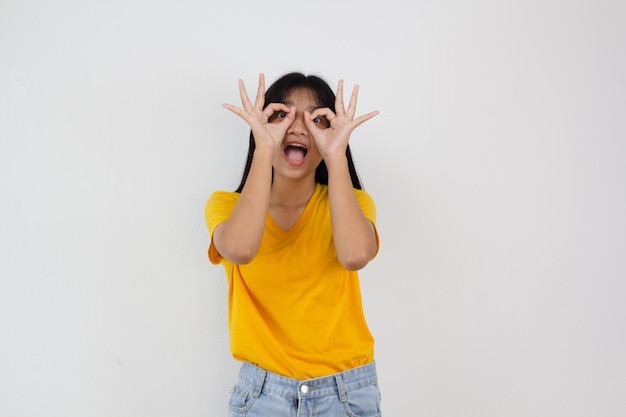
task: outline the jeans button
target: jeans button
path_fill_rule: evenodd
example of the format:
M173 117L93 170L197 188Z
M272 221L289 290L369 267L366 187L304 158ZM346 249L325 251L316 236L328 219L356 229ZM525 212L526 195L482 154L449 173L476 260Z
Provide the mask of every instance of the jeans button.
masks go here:
M300 387L300 391L305 394L309 392L309 387L307 385L303 385Z

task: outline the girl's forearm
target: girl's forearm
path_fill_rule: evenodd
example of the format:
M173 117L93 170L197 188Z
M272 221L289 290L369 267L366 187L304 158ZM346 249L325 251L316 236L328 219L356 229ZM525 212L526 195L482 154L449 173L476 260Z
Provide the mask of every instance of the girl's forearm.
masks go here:
M346 157L343 156L325 160L328 171L328 187L333 235L338 261L348 270L357 270L362 268L375 256L377 245L374 227L369 220L364 217L353 188Z
M220 254L230 261L236 264L247 264L256 256L262 240L269 201L272 178L272 162L273 154L272 150L256 148L248 176L237 203L228 221L223 223L216 228L214 235L214 243Z

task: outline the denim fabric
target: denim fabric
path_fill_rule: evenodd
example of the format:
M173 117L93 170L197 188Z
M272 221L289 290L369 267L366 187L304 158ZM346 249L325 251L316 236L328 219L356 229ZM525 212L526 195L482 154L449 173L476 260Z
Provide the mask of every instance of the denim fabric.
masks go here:
M380 394L377 382L377 375L374 363L329 376L306 380L297 380L266 371L249 363L243 363L236 386L232 390L229 402L229 417L380 417Z

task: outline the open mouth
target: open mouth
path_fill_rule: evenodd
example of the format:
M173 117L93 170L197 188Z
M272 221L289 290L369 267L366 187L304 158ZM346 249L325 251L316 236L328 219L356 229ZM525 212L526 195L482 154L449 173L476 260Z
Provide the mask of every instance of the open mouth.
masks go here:
M287 162L291 165L295 166L299 166L303 164L308 151L307 147L301 144L297 143L288 143L284 148L284 152Z

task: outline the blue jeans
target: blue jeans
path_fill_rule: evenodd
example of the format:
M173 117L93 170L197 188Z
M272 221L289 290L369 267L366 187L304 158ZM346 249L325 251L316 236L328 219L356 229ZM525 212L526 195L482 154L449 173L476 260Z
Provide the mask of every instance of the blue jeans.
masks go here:
M248 363L243 363L236 386L232 390L229 402L229 417L381 417L380 404L380 394L377 382L377 375L374 363L329 376L306 380L300 380L289 378L267 371Z

